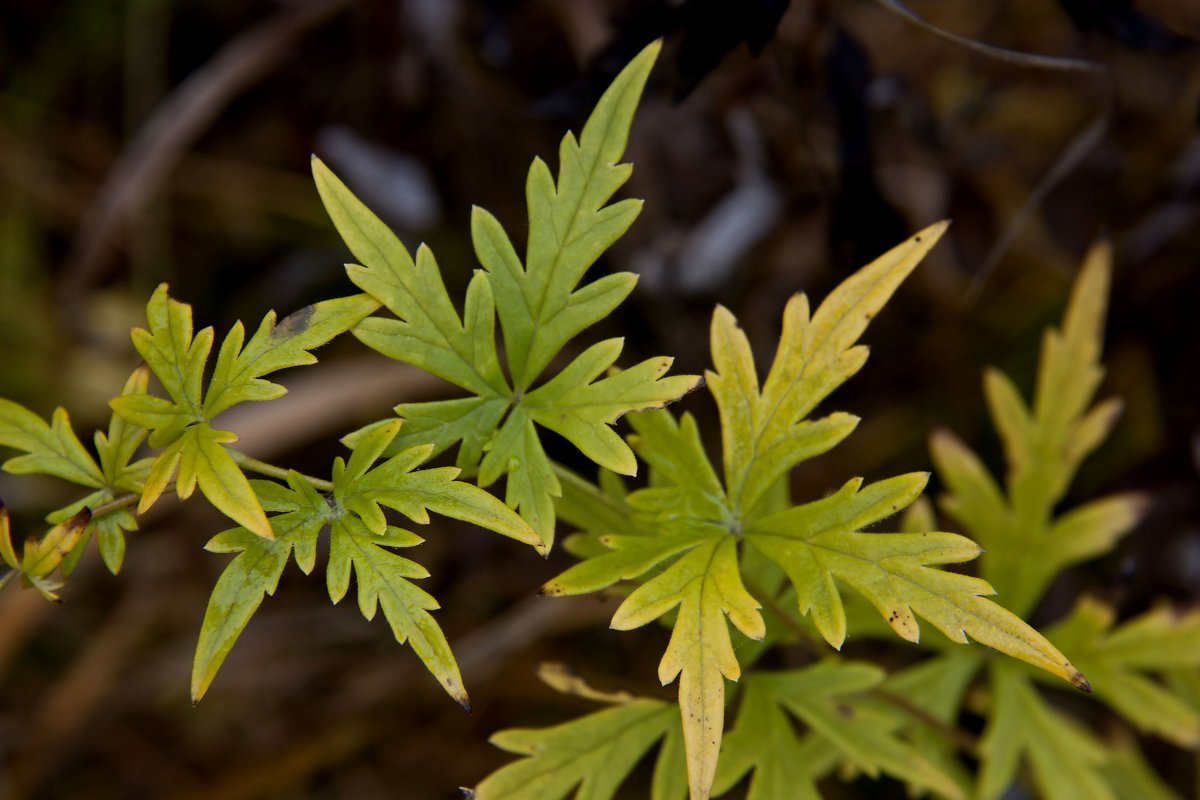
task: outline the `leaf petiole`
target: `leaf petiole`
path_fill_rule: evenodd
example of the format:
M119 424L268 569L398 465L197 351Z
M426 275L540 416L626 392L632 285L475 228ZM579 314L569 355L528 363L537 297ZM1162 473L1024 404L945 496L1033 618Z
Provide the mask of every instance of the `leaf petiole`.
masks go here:
M232 448L228 448L233 460L244 469L282 481L286 481L289 474L295 474L318 491L329 493L334 491L334 486L332 482L279 467L248 456Z

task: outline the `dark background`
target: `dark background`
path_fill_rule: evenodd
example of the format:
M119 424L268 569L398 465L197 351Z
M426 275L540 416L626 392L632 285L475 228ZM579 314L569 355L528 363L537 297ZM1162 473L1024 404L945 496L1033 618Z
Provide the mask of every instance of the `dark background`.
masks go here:
M914 10L941 27L1008 49L1091 60L1100 70L1046 70L998 60L936 37L870 1L622 2L615 0L312 0L274 3L225 0L5 0L0 12L0 393L45 414L65 404L81 432L105 422L107 401L137 361L126 334L160 280L218 330L353 290L339 267L346 256L307 173L316 151L411 245L430 243L453 290L461 290L475 265L467 236L471 203L492 209L519 241L524 230L523 179L533 155L554 159L562 132L579 128L606 81L647 41L664 34L667 42L634 126L628 157L636 168L626 192L647 201L639 222L593 270L637 270L643 278L631 301L583 341L626 335L624 362L666 352L684 373L707 367L707 322L716 301L736 311L766 367L787 295L801 290L818 300L851 271L918 228L947 217L954 226L867 333L872 360L832 401L865 419L846 445L798 470L796 498L816 498L855 474L872 479L928 467L927 433L947 425L1001 468L978 386L981 369L996 364L1029 389L1043 327L1058 320L1075 268L1096 236L1111 236L1117 255L1102 394L1123 396L1127 412L1110 441L1085 466L1067 503L1122 488L1152 492L1153 514L1112 556L1074 571L1050 594L1036 621L1051 621L1086 587L1134 614L1162 595L1179 604L1194 602L1200 566L1200 7L1190 0L1042 0L914 3ZM331 609L320 572L308 579L290 567L275 598L268 598L197 709L186 698L192 650L208 593L225 560L200 548L225 523L195 502L183 511L167 498L145 520L116 579L87 555L57 608L11 586L0 595L0 796L59 798L451 797L507 759L485 742L498 728L559 723L587 709L540 686L532 669L545 659L568 660L598 684L669 697L653 680L666 632L604 633L611 603L536 598L536 587L571 562L559 552L547 563L498 536L438 522L414 557L426 566L476 709L469 717L444 696L381 621L364 622L350 601ZM342 435L406 400L435 397L444 388L346 339L322 352L322 366L294 374L288 399L232 416L248 450L278 463L324 472ZM19 536L39 528L40 514L71 499L56 483L0 476ZM696 393L683 406L712 421L707 394ZM833 787L831 797L886 791Z

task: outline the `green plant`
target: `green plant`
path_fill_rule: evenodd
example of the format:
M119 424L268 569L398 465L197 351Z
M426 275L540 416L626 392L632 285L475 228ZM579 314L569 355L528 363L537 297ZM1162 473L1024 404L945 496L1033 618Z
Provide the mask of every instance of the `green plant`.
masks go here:
M1040 398L1032 418L1003 379L989 376L988 395L1014 465L1007 502L968 451L945 433L934 438L935 459L953 494L945 506L988 549L978 577L937 568L975 560L982 547L964 536L937 531L927 506L915 505L896 534L864 530L914 505L929 477L919 472L869 483L854 478L829 497L796 503L787 481L792 468L833 448L853 432L859 420L841 411L810 419L817 406L864 365L868 350L857 340L946 228L945 222L927 228L846 280L813 312L804 294L788 301L774 363L760 384L747 339L728 310L718 307L710 331L713 368L705 377L719 412L722 470L710 463L697 420L662 408L700 385L699 376L667 376L668 356L616 369L623 342L611 338L571 352L574 339L613 311L632 291L636 278L624 272L585 282L587 270L639 214L639 200L609 201L631 173L619 160L658 45L635 58L607 91L580 134L563 138L558 177L536 159L526 181L530 235L523 260L494 216L475 208L470 229L479 263L459 312L428 247L412 255L318 159L313 164L317 186L333 221L357 260L346 273L363 293L318 303L276 322L273 312L247 341L240 322L224 338L212 365L213 329L193 330L191 309L158 287L132 340L145 362L111 403L113 420L89 453L60 408L49 421L0 399L0 444L23 452L3 465L10 472L48 474L85 486L90 493L47 517L54 527L17 557L0 508L0 553L14 574L52 599L95 532L105 564L116 573L135 518L171 491L184 500L197 490L238 526L212 537L208 550L234 554L212 592L196 648L191 697L201 699L234 644L291 559L307 574L315 568L318 536L328 535L327 587L334 603L345 597L354 572L361 612L370 620L380 606L399 642L407 642L452 698L467 706L467 694L449 643L432 615L438 601L412 582L429 574L419 564L392 551L422 542L384 508L422 525L432 512L467 521L548 552L559 518L581 529L563 544L582 561L542 588L549 595L628 591L611 624L623 631L661 620L673 629L658 671L664 685L679 679L679 703L597 691L557 670L545 671L551 685L610 706L552 729L503 731L495 744L525 757L487 777L474 792L477 798L611 798L642 756L661 741L650 789L655 800L722 794L750 774L750 798L819 797L817 781L843 764L870 775L885 773L946 797L967 797L970 778L942 740L988 654L949 645L974 639L1022 661L991 661L985 675L994 710L981 750L983 796L994 797L1011 781L1020 752L1028 752L1045 787L1100 785L1066 781L1098 761L1096 744L1042 706L1031 680L1044 673L1088 690L1088 682L1058 648L1074 652L1119 695L1137 691L1174 715L1169 719L1110 701L1136 724L1187 742L1200 735L1195 708L1143 679L1135 670L1195 666L1195 620L1149 616L1109 632L1112 615L1089 604L1045 638L1022 620L1061 567L1104 550L1137 519L1140 498L1107 499L1053 522L1051 512L1080 459L1102 439L1115 415L1112 404L1083 415L1098 378L1103 268L1088 267L1062 337L1048 339ZM311 351L346 331L384 355L418 366L465 391L465 397L396 406L396 414L345 436L349 457L335 459L329 478L305 475L243 455L215 418L238 403L274 399L285 391L266 376L316 360ZM849 634L868 638L888 629L911 643L920 640L919 617L946 637L922 642L934 656L890 675L879 665L836 655ZM601 470L594 483L550 461L540 439L543 427L561 435ZM780 673L755 666L768 649L801 647L811 664ZM1184 635L1177 654L1149 662L1128 644ZM629 490L620 476L636 476L639 457L649 468L645 487ZM456 446L455 467L423 465ZM634 433L626 440L612 428L625 413ZM1042 548L1034 568L1020 559L1021 548ZM1055 767L1058 742L1076 760ZM504 478L504 502L484 490ZM726 733L726 707L736 699L733 723ZM1036 724L1023 728L1012 717L1023 712ZM151 373L166 397L149 394Z

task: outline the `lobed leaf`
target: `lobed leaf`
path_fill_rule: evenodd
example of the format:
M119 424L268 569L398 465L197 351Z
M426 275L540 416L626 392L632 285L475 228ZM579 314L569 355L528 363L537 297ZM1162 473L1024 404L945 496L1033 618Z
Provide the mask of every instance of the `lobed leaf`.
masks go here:
M544 161L535 160L529 172L525 191L529 209L529 238L524 265L500 225L490 214L477 208L472 217L472 232L478 257L493 284L511 372L517 390L529 388L545 367L570 339L615 308L634 286L630 275L609 276L577 291L576 286L601 253L630 226L640 210L642 202L628 199L609 206L605 204L628 178L632 168L618 163L625 149L632 117L661 43L655 42L644 49L616 78L595 107L578 140L568 132L560 147L560 172L556 183Z
M290 367L314 364L317 359L310 351L350 329L380 306L372 297L364 294L320 302L294 312L277 324L275 312L268 313L248 343L243 348L244 330L241 322L236 323L222 344L204 396L203 413L208 420L239 402L267 400L282 396L287 390L277 384L264 380L262 376Z
M574 793L575 800L612 800L638 761L660 740L667 755L655 767L651 800L674 800L673 763L667 748L678 746L679 713L674 705L643 698L629 698L607 708L551 728L504 730L492 737L492 744L522 758L497 770L474 789L474 800L561 800Z
M577 141L570 133L563 139L557 182L541 159L531 165L526 191L531 231L523 263L498 220L478 207L472 213L472 237L482 269L470 280L461 317L449 296L433 254L422 245L413 259L400 240L317 159L313 173L331 218L360 264L347 266L351 280L382 303L396 318L369 317L355 327L355 336L377 351L421 368L465 389L472 396L444 401L400 404L395 411L410 422L388 452L427 443L438 453L459 443L455 464L484 487L506 477L505 498L536 529L547 550L552 544L555 525L554 499L562 491L540 438L539 427L556 431L596 463L627 475L637 470L633 452L610 427L625 413L664 406L698 385L698 376L663 377L672 360L654 357L621 372L613 366L622 346L619 339L598 343L580 354L560 373L535 386L552 359L580 332L609 314L631 291L637 279L629 274L611 275L580 285L590 266L635 219L641 201L608 202L629 176L630 166L617 163L624 151L635 107L660 46L656 42L645 49L616 79L598 103ZM499 316L508 377L499 364L494 327ZM345 438L351 447L369 433L370 426Z
M1047 640L1012 613L981 596L994 593L985 580L929 568L933 565L959 563L975 558L981 550L971 540L951 533L861 534L860 528L892 515L912 502L924 487L927 475L911 474L872 484L861 490L861 479L850 481L835 495L756 520L745 530L746 541L781 567L794 586L801 614L811 611L818 630L831 645L840 649L846 634L845 614L835 579L849 584L871 602L897 634L910 641L919 641L918 616L930 622L952 641L963 643L969 637L1034 665L1086 689L1087 684L1082 674Z
M289 479L290 490L280 494L277 484L255 481L253 486L258 492L274 494L273 510L284 512L271 518L275 539L265 539L244 528L228 530L212 538L205 548L211 552L239 554L226 567L215 585L206 609L194 655L191 684L192 703L198 702L207 691L224 660L262 602L265 595L274 595L284 568L293 553L299 567L307 574L314 568L317 535L329 522L331 510L323 498L294 474Z
M16 474L28 474L35 473L56 476L77 484L97 488L105 485L105 476L91 455L84 447L74 432L67 412L61 408L54 410L49 425L37 415L14 402L0 398L0 446L24 451L24 455L9 458L3 465L5 471Z
M1072 652L1073 656L1087 671L1098 699L1106 703L1142 731L1157 734L1181 747L1194 749L1200 745L1200 711L1166 685L1148 673L1163 673L1180 668L1194 669L1200 665L1200 611L1178 613L1166 607L1155 609L1117 626L1114 609L1097 600L1085 597L1079 601L1070 615L1046 632L1058 645Z
M981 769L977 796L982 800L995 800L1006 794L1023 759L1028 762L1040 796L1050 800L1075 800L1086 797L1090 800L1116 800L1102 773L1109 755L1102 744L1078 723L1047 705L1024 673L1003 662L996 662L991 669L992 711L980 745Z
M739 513L751 512L764 494L795 465L833 447L853 431L858 419L846 414L835 414L813 423L804 419L824 398L861 368L867 357L867 348L855 344L869 323L948 227L946 221L930 226L866 266L839 285L810 317L808 298L801 294L790 299L784 313L783 329L774 362L761 391L748 341L730 312L719 306L712 320L711 341L714 369L705 375L720 412L726 484L732 509Z
M1130 494L1104 498L1055 520L1054 507L1063 497L1082 460L1107 436L1119 413L1120 403L1109 400L1088 409L1104 372L1100 360L1104 316L1111 269L1110 247L1100 244L1090 251L1071 293L1062 330L1049 330L1044 338L1032 408L1028 407L1008 377L992 369L985 374L984 386L990 412L1003 443L1008 469L1004 493L976 455L949 433L937 432L930 442L934 462L949 491L940 501L944 510L958 519L987 552L981 560L982 575L999 591L1006 606L1019 615L1028 615L1056 575L1069 565L1106 553L1135 525L1147 506L1144 497Z

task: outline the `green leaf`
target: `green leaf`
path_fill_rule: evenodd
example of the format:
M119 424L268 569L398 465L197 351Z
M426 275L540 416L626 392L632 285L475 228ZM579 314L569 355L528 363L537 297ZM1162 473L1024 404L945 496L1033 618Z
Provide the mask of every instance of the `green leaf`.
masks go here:
M180 499L189 498L197 484L206 498L221 512L257 535L268 539L272 538L272 528L248 480L224 445L237 439L236 435L226 431L217 430L205 423L189 427L179 441L180 449L176 482L176 492Z
M97 488L105 485L105 475L75 434L66 411L61 408L54 410L49 425L38 416L12 401L0 398L0 445L22 451L26 454L8 459L3 465L4 470L16 474L47 474L89 487Z
M1059 646L1069 651L1089 676L1098 699L1106 703L1143 732L1158 734L1181 747L1193 749L1200 746L1200 711L1148 673L1162 673L1179 668L1194 669L1200 665L1200 611L1177 613L1163 606L1115 627L1114 609L1097 600L1085 597L1079 601L1070 616L1047 631L1047 635Z
M1090 251L1073 289L1061 331L1049 330L1044 338L1032 409L1027 406L1008 377L992 369L985 374L984 387L992 417L1003 442L1008 468L1004 493L976 455L949 432L938 432L931 440L931 453L949 492L940 500L943 509L959 521L987 552L980 560L982 576L998 590L1005 606L1022 617L1030 613L1052 580L1067 566L1107 553L1136 523L1146 509L1146 499L1133 493L1101 499L1056 519L1053 508L1062 499L1082 460L1103 440L1119 415L1120 402L1108 400L1088 409L1103 374L1100 358L1105 308L1110 278L1111 249L1101 244Z
M348 591L351 567L357 579L359 608L366 620L374 619L377 608L381 607L398 643L408 642L418 656L447 692L461 705L469 710L470 706L458 667L444 634L428 611L439 608L437 601L409 580L428 577L428 571L417 563L392 553L383 548L409 547L423 541L409 532L389 526L382 534L374 534L360 518L348 515L334 518L330 535L330 558L327 581L330 597L337 604Z
M152 447L163 448L176 441L188 425L204 420L202 405L202 381L204 368L213 343L213 330L208 327L193 335L192 308L169 297L167 283L158 286L147 305L146 313L148 329L136 328L130 334L135 347L170 397L170 401L144 395L128 395L116 398L110 404L117 413L130 422L151 431L148 441Z
M576 800L612 800L637 763L661 740L662 746L652 781L652 800L677 800L679 786L676 773L679 736L679 714L675 705L618 693L597 693L577 678L550 677L544 667L541 676L557 690L613 705L567 723L541 730L517 729L503 731L493 736L491 742L499 748L524 757L495 771L474 789L474 800L559 800L573 794Z
M292 313L277 325L275 312L269 312L252 338L242 347L244 332L241 322L236 323L222 344L205 396L203 412L208 420L239 402L272 399L287 393L283 387L265 380L261 376L290 367L314 364L317 360L310 351L348 330L379 307L379 303L368 295L359 295L320 302Z
M662 377L673 362L670 358L651 359L598 380L598 376L613 365L622 347L622 339L611 339L593 345L551 380L529 394L524 404L533 420L567 438L583 453L600 466L625 475L635 475L637 470L636 458L626 443L611 428L618 418L628 412L661 407L690 390L697 384L693 376Z
M472 397L398 405L395 412L411 421L389 452L429 442L438 453L460 442L455 464L485 487L505 476L505 497L537 530L548 550L553 541L555 518L554 499L562 492L540 438L539 426L559 433L598 464L628 475L637 469L632 451L610 427L624 414L665 405L697 386L699 376L662 377L672 359L656 357L618 372L613 365L622 347L618 338L599 343L578 354L562 372L534 387L551 361L577 334L609 314L630 292L636 281L631 274L610 275L582 285L584 275L604 250L634 222L641 201L608 202L630 174L630 165L620 165L635 107L659 48L657 43L646 48L615 80L588 120L578 141L570 133L563 139L557 182L541 159L534 162L526 185L531 233L524 263L496 218L479 208L472 212L472 234L482 268L470 281L461 317L451 299L432 253L422 245L413 259L397 237L318 160L314 160L314 176L328 212L359 263L346 267L353 283L379 300L396 318L369 317L354 328L355 336L379 352L419 367L468 391ZM501 367L495 340L495 318L499 316L509 379ZM369 430L364 428L344 440L353 447Z
M725 742L716 786L721 794L753 769L747 800L773 800L777 798L821 798L815 782L835 765L821 755L817 739L832 744L839 756L874 779L883 772L951 798L965 797L961 787L910 745L895 737L867 707L854 701L854 697L881 684L883 672L873 665L828 661L802 670L780 673L756 673L747 680L736 722ZM788 715L805 723L812 732L801 739Z
M458 667L444 634L428 612L439 608L437 601L410 581L430 574L423 567L386 549L413 546L422 540L414 534L389 525L380 507L393 508L419 524L428 523L428 510L477 524L534 546L543 544L534 529L505 505L477 487L454 480L459 471L453 467L413 471L433 450L427 445L406 449L374 467L376 460L387 451L402 425L398 419L367 432L357 443L348 462L339 458L334 461L333 476L335 512L331 519L330 558L327 580L331 600L338 603L348 591L351 571L357 576L359 609L370 620L381 607L397 640L410 646L447 692L464 707L470 707Z
M630 176L631 166L620 164L632 118L660 45L657 41L644 49L618 76L599 101L578 139L568 133L560 147L560 170L557 183L541 158L534 161L527 178L526 195L529 208L529 238L524 265L497 220L480 208L473 213L472 230L477 254L493 283L513 381L518 389L527 389L555 355L576 334L613 310L633 287L632 275L614 275L575 290L588 268L630 226L640 210L642 202L632 199L605 205Z
M381 533L386 525L380 506L393 508L421 525L429 522L427 510L471 523L540 548L543 544L535 529L503 503L478 487L456 480L459 471L455 468L413 469L430 457L432 447L425 445L406 449L371 469L373 461L387 450L401 427L401 420L393 420L362 439L354 450L348 465L341 467L339 459L334 468L335 495L340 506L351 510L365 521L373 533Z
M287 560L294 553L298 565L306 574L313 569L317 535L329 521L331 510L324 498L293 473L289 478L290 491L280 493L278 484L255 481L254 486L262 495L275 497L274 510L285 511L272 518L274 540L261 538L245 528L236 528L217 535L205 546L211 552L239 554L226 567L215 585L206 610L194 656L191 687L192 701L197 703L206 693L222 663L266 595L274 595Z
M162 449L142 478L138 513L144 513L163 494L178 471L176 492L181 499L189 497L197 485L213 505L236 522L266 539L271 537L271 527L235 457L224 445L236 441L237 436L210 426L210 419L240 402L268 400L282 395L286 389L263 379L264 375L289 367L315 363L316 358L309 352L356 324L379 306L377 302L365 294L321 302L297 311L276 325L274 312L269 312L249 342L245 342L243 325L237 322L222 344L206 390L203 386L203 373L213 341L213 330L208 327L193 336L191 307L169 297L166 283L159 285L147 306L148 330L137 328L132 333L134 344L171 399L147 396L144 381L139 390L127 391L109 403L116 415L133 425L149 431L149 445ZM129 441L118 446L129 449Z
M1022 758L1029 763L1040 797L1050 800L1114 800L1115 796L1103 776L1102 771L1109 756L1102 744L1078 723L1047 705L1023 671L1003 662L996 662L991 668L992 712L980 746L981 768L978 791L979 800L995 800L1005 794L1015 777Z

